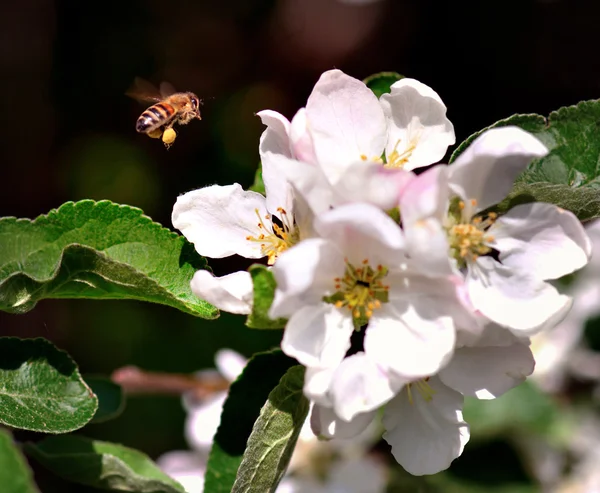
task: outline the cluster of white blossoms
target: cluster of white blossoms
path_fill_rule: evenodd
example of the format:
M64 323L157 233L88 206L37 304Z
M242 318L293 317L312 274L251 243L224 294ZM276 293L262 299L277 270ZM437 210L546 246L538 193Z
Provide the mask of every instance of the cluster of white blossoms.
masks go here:
M235 254L250 258L266 257L278 284L269 316L287 318L281 349L307 367L303 392L314 404L311 416L312 430L321 437L352 437L362 432L383 407L384 438L391 446L394 457L407 471L415 475L432 474L447 468L462 452L470 433L461 413L464 395L491 400L520 383L534 370L528 338L563 319L572 302L549 282L583 267L590 259L591 243L574 214L547 203L520 204L501 216L485 211L506 197L516 177L532 160L547 155L548 149L532 135L514 126L483 131L451 165L436 165L419 174L413 171L440 161L456 138L440 97L429 87L413 79L402 79L392 85L391 92L378 99L365 84L335 69L322 74L305 105L290 121L270 109L258 113L266 127L259 146L266 197L237 185L208 187L179 196L173 212L173 223L204 256L219 258ZM248 272L238 272L219 278L200 270L192 280L193 293L227 311L244 314L252 310L252 283Z

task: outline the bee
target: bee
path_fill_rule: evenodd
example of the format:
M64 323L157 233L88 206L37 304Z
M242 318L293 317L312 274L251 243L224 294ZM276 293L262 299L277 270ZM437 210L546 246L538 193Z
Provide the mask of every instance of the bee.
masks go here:
M136 132L144 133L153 138L163 137L163 141L168 148L175 140L176 134L172 128L174 124L184 125L195 119L201 119L199 107L202 103L196 94L189 92L176 92L170 83L162 82L158 91L151 83L136 77L133 87L127 92L128 96L143 102L155 102L138 117L136 124Z

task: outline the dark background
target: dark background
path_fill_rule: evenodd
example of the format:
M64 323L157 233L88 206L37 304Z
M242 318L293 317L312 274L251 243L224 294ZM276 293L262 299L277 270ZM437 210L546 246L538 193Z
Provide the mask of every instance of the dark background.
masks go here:
M105 199L137 206L169 228L171 210L178 194L212 183L250 185L258 162L258 140L263 128L255 112L274 108L290 118L302 106L322 71L336 67L359 79L388 69L418 79L434 88L445 101L459 143L471 133L513 113L542 113L600 96L600 59L597 55L600 3L592 1L540 0L506 0L502 2L450 2L387 0L361 5L346 4L336 0L111 1L97 2L22 0L0 4L0 88L1 92L0 215L32 218L70 200ZM152 371L189 372L211 365L215 349L229 346L246 354L277 344L280 333L258 334L245 328L241 317L224 315L216 322L206 322L165 307L123 302L43 301L30 313L20 316L0 314L0 333L25 337L43 336L70 352L85 373L108 373L122 365L135 364ZM182 428L183 411L177 398L131 398L126 412L116 421L86 428L86 434L135 446L154 456L171 449L184 447ZM181 128L174 146L167 152L161 142L136 133L133 125L144 107L123 95L137 75L156 83L167 79L179 89L195 91L204 101L203 120ZM210 262L218 273L232 269L235 261Z

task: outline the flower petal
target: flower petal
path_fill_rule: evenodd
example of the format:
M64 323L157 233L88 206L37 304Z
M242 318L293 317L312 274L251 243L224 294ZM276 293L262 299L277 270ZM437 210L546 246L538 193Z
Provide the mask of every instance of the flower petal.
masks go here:
M307 398L318 404L330 407L333 405L329 392L331 381L336 368L336 366L325 368L307 367L305 373L303 392Z
M331 294L335 291L335 278L344 274L345 264L342 253L329 241L319 238L312 238L303 241L281 254L272 269L277 285L273 302L270 309L269 316L273 319L289 316L295 311L308 304L318 304L324 296Z
M530 336L542 329L551 321L556 323L564 318L571 305L570 297L559 294L557 290L549 284L520 271L516 271L497 262L492 257L480 257L475 264L470 266L466 281L472 303L484 315L493 321L510 329L516 336Z
M301 364L310 367L331 367L339 364L350 347L350 337L354 329L351 317L347 313L330 304L320 303L322 304L305 306L293 314L287 322L281 344L282 351L289 356L296 358Z
M468 203L474 199L476 203L472 213L478 212L498 203L505 198L512 187L516 178L529 164L532 160L546 155L549 151L539 140L532 135L517 127L509 126L487 130L474 140L471 144L456 160L449 168L450 185L456 194Z
M540 279L555 279L571 273L586 265L591 255L591 242L579 220L570 212L551 204L537 202L515 206L496 221L489 232L494 236L494 248L499 250L501 263L517 271L529 272Z
M325 406L315 405L312 410L310 421L311 427L314 434L322 438L340 438L342 439L355 437L362 433L371 423L376 415L375 411L357 415L352 421L346 421L339 418L335 413L333 409Z
M290 216L293 214L291 188L286 179L279 171L282 162L287 163L292 159L291 144L289 136L290 130L290 123L283 115L271 110L266 110L256 113L267 128L260 137L259 151L262 167L262 176L265 187L267 210L281 219L277 209L281 206Z
M388 169L381 166L381 164L369 161L360 161L350 165L345 172L332 186L337 198L337 204L356 202L363 202L371 204L384 210L388 210L398 206L400 197L410 182L415 178L415 174L399 169Z
M411 400L405 390L386 405L382 422L387 430L382 437L391 445L394 457L410 474L417 475L434 474L448 468L453 460L461 455L465 445L469 439L469 429L462 416L463 396L442 384L438 378L433 377L426 383L433 391L433 396L427 400L415 387L411 385Z
M309 130L307 117L305 108L301 108L292 119L290 130L290 139L291 141L293 154L298 160L313 164L317 164L312 136Z
M350 421L360 414L377 409L391 399L402 387L406 381L391 377L364 353L361 352L345 358L339 365L334 373L330 385L330 392L333 399L335 414L345 421Z
M272 161L270 166L273 172L284 178L292 187L295 192L294 197L297 203L298 195L302 197L315 214L329 210L335 203L334 191L323 171L319 166L287 158L280 157ZM269 205L272 203L267 196ZM295 206L294 213L297 213Z
M428 291L417 291L415 296L397 296L393 291L394 285L391 281L390 301L374 312L367 328L364 343L365 353L377 364L403 378L411 379L424 377L435 373L452 357L456 336L452 318L442 299L434 296L418 295ZM433 289L433 279L430 285Z
M439 377L444 384L466 396L472 396L482 399L492 399L501 395L523 382L534 370L535 362L533 355L528 345L516 340L511 346L465 347L457 349L450 363L440 371Z
M404 169L409 170L429 165L439 161L443 158L449 146L455 144L455 137L453 125L446 116L446 107L437 93L428 86L414 79L405 78L398 81L391 86L391 92L382 96L380 101L388 122L388 136L386 148L386 154L389 164L394 152L407 156L408 160L404 165Z
M265 199L261 194L249 191L244 191L238 183L232 185L224 186L215 185L192 191L178 197L172 213L173 226L181 231L184 236L192 243L199 254L205 256L213 258L222 258L236 254L248 258L259 258L264 257L259 242L248 241L247 236L259 236L261 232L257 225L258 220L257 211L261 218L267 215Z
M404 242L401 229L397 223L381 210L372 205L364 203L355 203L353 204L346 204L326 212L316 217L314 225L315 231L323 237L329 239L337 245L351 263L359 264L366 259L374 263L393 264L405 258L403 250Z
M345 74L339 70L329 70L320 77L307 101L306 114L318 161L322 166L351 164L364 156L368 159L379 158L385 146L387 131L386 123L383 111L375 95L364 83Z
M212 304L221 310L231 313L246 315L251 313L253 305L253 283L250 274L245 271L240 271L221 277L216 277L210 272L203 270L199 270L194 275L191 282L191 288L193 293L200 298L205 300Z
M449 189L447 181L448 166L442 165L434 167L419 175L411 181L403 193L400 202L400 210L407 248L418 270L424 274L435 277L448 276L452 274L452 265L448 256L449 246L447 239L447 233L443 226L443 220L447 211L449 195Z
M213 439L219 425L222 411L223 405L227 397L227 392L220 392L215 394L210 398L205 400L199 405L188 410L188 413L185 425L185 434L187 442L194 450L209 452L212 445Z
M292 157L289 135L290 131L290 123L286 117L275 111L269 110L264 110L257 113L263 124L267 126L260 139L259 151L262 161L265 157L268 153L285 155L287 157Z
M231 382L235 381L242 373L248 361L244 356L230 349L220 349L215 356L215 361L216 367L221 375Z

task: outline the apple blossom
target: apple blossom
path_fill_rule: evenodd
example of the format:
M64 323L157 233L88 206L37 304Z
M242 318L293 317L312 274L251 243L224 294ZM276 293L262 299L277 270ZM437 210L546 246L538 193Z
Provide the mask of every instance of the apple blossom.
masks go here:
M467 309L460 300L455 282L447 278L430 279L411 267L405 256L402 232L398 225L380 209L368 204L348 204L321 214L315 219L314 228L319 237L305 240L282 254L273 269L277 285L270 313L271 318L289 316L282 342L282 350L308 367L304 389L312 399L333 406L337 414L348 421L357 414L375 409L388 400L408 381L435 373L451 358L456 339L455 320L468 329L473 322ZM350 337L357 327L365 324L364 341L365 357L345 356L350 347ZM336 382L333 386L337 391L329 391L329 384L319 385L331 379Z
M453 126L446 117L446 108L437 94L429 87L413 79L402 79L391 85L391 92L378 99L364 83L345 74L339 70L329 70L321 76L308 99L306 107L299 110L291 122L275 111L267 110L258 113L267 128L261 137L260 153L263 166L276 167L294 188L300 191L315 213L349 202L368 202L387 210L396 206L401 192L412 176L407 170L429 165L441 159L449 146L455 142ZM265 180L267 195L273 187Z
M412 475L434 474L449 467L451 462L460 455L469 439L469 428L462 416L463 396L471 396L483 399L495 398L518 385L533 371L534 362L527 339L520 339L492 323L485 327L476 342L456 348L452 358L437 374L408 382L384 404L383 425L386 430L383 437L392 447L392 453L398 462ZM311 423L314 432L323 438L350 438L362 432L378 414L376 410L348 416L339 413L321 399L321 403L314 405L311 416ZM330 393L345 392L348 400L352 401L362 392L360 379L356 383L358 390L342 385L332 377L333 372L321 375L321 384L328 388ZM349 372L348 379L356 378L356 374L341 366L353 358L364 361L366 353L358 353L345 359L339 367L339 372ZM382 385L385 380L381 375L378 382L376 378L369 379L370 385Z
M411 258L429 266L429 275L436 276L457 273L464 275L469 298L474 307L490 320L508 328L521 335L530 335L561 320L570 307L570 297L561 294L547 282L577 270L586 264L590 256L590 243L581 224L572 213L551 204L533 203L517 205L500 217L494 212L485 213L486 209L502 200L508 193L516 176L534 159L545 155L548 151L535 137L516 127L490 129L476 139L452 166L436 166L414 179L402 194L400 207L408 251Z

